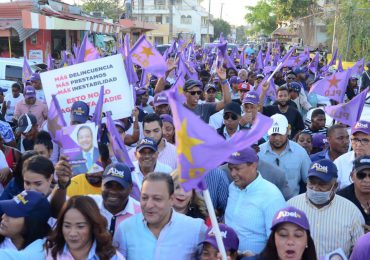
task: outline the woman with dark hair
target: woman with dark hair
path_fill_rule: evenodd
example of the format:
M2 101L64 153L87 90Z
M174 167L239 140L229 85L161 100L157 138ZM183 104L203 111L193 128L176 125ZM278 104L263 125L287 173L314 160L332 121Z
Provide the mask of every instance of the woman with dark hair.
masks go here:
M51 137L49 133L45 131L41 131L37 134L36 139L34 145L34 150L38 152L38 154L43 156L47 158L49 160L53 152L53 145Z
M310 155L312 150L312 138L311 134L305 132L299 131L295 136L293 140L297 143L303 148L307 151L308 155Z
M258 259L265 260L275 260L277 259L284 260L288 259L293 260L317 260L315 246L310 234L309 223L305 213L293 207L288 207L277 211L273 220L271 229L272 231L267 242L266 246L260 255Z
M25 248L35 240L45 238L48 234L50 230L50 227L47 222L50 217L50 206L44 194L34 191L24 191L12 199L0 201L0 210L2 214L0 226L0 249L13 249L20 250Z
M162 128L163 136L166 140L168 142L172 144L175 144L175 129L172 116L167 114L163 114L159 116L162 120L163 124Z
M23 182L23 174L22 176L23 165L24 161L25 161L31 157L39 154L35 151L31 150L23 153L20 159L16 165L14 170L13 173L13 177L7 185L4 190L0 196L0 201L3 200L11 199L16 195L23 191L24 189Z
M101 260L116 259L125 259L112 245L112 238L107 228L107 220L99 213L99 209L94 200L87 196L73 196L65 203L59 215L56 226L44 245L46 250L47 255L46 259L97 259Z

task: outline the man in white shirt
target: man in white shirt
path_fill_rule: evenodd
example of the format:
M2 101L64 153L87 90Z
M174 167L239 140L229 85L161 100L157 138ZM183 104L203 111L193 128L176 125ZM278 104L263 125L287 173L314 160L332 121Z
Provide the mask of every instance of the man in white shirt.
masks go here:
M158 172L171 173L172 169L167 165L163 164L158 161L158 150L156 142L152 139L146 137L141 140L136 148L135 154L137 161L134 162L135 169L132 173L133 185L133 190L131 194L132 197L138 200L140 199L140 191L142 187L142 183L145 176L152 172Z
M351 184L350 175L352 171L353 167L353 161L357 158L364 156L370 156L370 122L361 120L356 123L354 127L352 127L352 133L351 140L353 151L348 152L344 154L337 158L334 162L338 169L338 178L339 188L342 189Z
M12 125L13 123L12 119L14 115L15 107L17 103L18 102L23 99L23 95L21 92L21 85L18 83L14 83L11 88L11 93L7 93L4 98L4 102L2 108L2 114L3 114L6 121Z

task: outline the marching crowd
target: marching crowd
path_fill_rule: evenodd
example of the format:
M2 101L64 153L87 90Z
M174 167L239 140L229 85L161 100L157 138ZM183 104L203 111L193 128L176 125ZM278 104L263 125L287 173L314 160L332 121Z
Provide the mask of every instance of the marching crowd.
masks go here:
M1 184L0 207L0 259L178 259L222 259L202 192L195 190L185 191L181 185L183 181L177 160L178 148L173 115L166 91L176 82L177 59L175 53L167 53L168 70L163 78L151 76L146 85L136 85L136 103L131 117L114 121L115 126L128 151L133 167L119 161L113 150L106 125L102 124L97 158L104 170L100 172L74 174L68 159L58 143L54 142L48 128L48 109L40 77L44 70L36 71L25 84L13 83L10 94L1 90L3 102L0 126L0 178ZM249 64L240 64L233 68L221 65L214 71L202 61L202 49L198 48L194 55L193 71L199 80L187 78L181 90L185 107L194 113L227 141L237 132L251 130L259 113L272 118L272 125L259 141L250 147L232 154L223 164L207 173L205 179L216 214L224 246L229 259L306 259L344 259L361 260L370 259L370 145L370 121L360 120L351 126L336 122L329 123L322 105L325 98L309 91L311 86L320 78L309 70L307 61L299 67L283 66L272 78L276 92L275 98L271 100L270 86L262 70L255 67L255 57L251 55ZM350 101L370 85L370 61L360 78L350 77L346 91L345 100ZM83 124L91 120L90 108L86 102L78 101L72 105L69 125ZM136 71L140 79L141 70L139 66ZM92 143L86 150L93 150Z

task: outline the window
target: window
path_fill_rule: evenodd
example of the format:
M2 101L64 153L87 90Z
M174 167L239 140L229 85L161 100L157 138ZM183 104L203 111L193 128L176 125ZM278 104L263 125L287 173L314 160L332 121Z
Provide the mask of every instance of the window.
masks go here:
M186 16L185 15L181 15L181 22L180 20L181 24L186 24L187 23Z
M161 37L155 36L154 39L154 43L157 45L163 45L163 37Z
M155 22L161 24L162 24L162 16L156 16L155 18Z
M16 66L6 65L5 72L5 79L7 80L11 80L15 81L20 80L21 82L22 78L22 67Z
M192 24L192 18L189 14L187 17L187 24Z

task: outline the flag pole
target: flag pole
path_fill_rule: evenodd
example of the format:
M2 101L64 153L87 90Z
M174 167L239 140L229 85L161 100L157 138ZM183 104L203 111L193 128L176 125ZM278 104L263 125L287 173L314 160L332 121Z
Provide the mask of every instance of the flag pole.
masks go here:
M217 245L222 257L222 260L227 260L226 250L225 249L221 235L215 212L211 198L208 188L204 190L203 189L203 194L204 198L212 224L212 228L216 238Z

